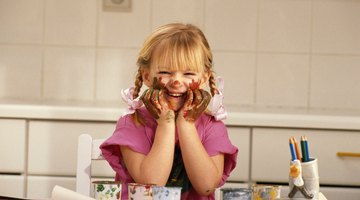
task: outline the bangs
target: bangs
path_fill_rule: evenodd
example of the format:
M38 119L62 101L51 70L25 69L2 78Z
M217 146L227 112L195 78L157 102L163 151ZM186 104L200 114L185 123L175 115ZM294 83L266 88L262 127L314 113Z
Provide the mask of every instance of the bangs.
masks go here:
M162 41L157 48L157 52L155 56L153 64L155 68L160 69L165 67L171 70L176 70L176 71L180 70L184 71L189 70L197 72L204 72L205 67L203 51L202 47L195 42L190 39L185 40L171 40L167 39L169 40Z

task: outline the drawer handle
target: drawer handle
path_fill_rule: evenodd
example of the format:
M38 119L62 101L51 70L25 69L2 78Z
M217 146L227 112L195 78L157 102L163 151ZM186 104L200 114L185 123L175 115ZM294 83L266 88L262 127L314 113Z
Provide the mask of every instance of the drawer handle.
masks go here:
M337 152L337 156L340 157L360 157L360 153L348 152Z

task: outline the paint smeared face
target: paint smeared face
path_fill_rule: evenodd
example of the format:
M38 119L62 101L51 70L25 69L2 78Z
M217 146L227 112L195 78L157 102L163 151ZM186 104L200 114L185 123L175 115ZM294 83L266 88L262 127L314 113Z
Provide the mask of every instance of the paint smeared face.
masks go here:
M179 71L171 70L162 67L154 71L152 77L156 77L159 83L155 87L165 88L165 97L171 107L174 111L178 111L184 104L186 99L186 94L188 89L194 90L200 88L202 81L203 83L205 78L203 74L195 71L189 70L181 70Z
M150 67L143 71L143 79L148 87L152 86L153 79L156 78L166 90L165 96L173 110L178 111L183 106L186 99L186 94L189 89L196 89L205 87L208 82L209 74L205 69L201 48L189 49L187 45L170 45L170 42L165 40L156 47L152 56Z

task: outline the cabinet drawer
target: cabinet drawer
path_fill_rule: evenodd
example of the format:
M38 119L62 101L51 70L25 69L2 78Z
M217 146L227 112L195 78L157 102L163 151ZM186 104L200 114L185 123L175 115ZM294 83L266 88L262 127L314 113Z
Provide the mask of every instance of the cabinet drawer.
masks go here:
M360 198L360 188L356 188L338 187L332 187L320 186L320 192L329 200L359 200ZM282 197L286 198L289 193L289 187L287 186L282 186L281 193L281 197Z
M235 146L239 149L238 154L237 161L237 165L235 169L233 170L228 179L228 181L249 181L249 177L250 173L249 174L250 154L250 129L246 128L241 128L229 127L228 130L229 136L232 143Z
M0 196L8 196L24 198L24 188L25 180L23 176L13 175L0 175Z
M0 154L0 159L1 163L0 168L0 172L13 173L24 173L25 147L26 125L26 120L20 120L0 119L0 145L1 149Z
M318 158L319 175L321 184L338 185L352 185L356 186L360 185L360 158L348 157L338 157L336 154L341 151L346 152L360 152L360 132L341 131L308 130L288 129L255 128L253 132L253 145L252 150L253 154L252 165L252 177L255 181L278 182L288 182L289 161L291 157L288 144L289 137L294 136L299 142L301 135L306 135L309 142L309 150L310 156Z
M73 191L76 191L76 178L74 177L61 177L39 176L28 176L27 185L27 198L32 199L48 199L51 197L51 193L53 189L56 185L66 188Z
M78 136L85 133L92 135L96 139L109 137L113 132L115 128L115 124L111 123L97 123L75 122L60 122L38 121L31 121L29 124L29 154L28 173L31 175L58 175L75 176L76 172ZM114 172L108 165L106 161L101 163L94 163L93 174L95 176L114 176Z

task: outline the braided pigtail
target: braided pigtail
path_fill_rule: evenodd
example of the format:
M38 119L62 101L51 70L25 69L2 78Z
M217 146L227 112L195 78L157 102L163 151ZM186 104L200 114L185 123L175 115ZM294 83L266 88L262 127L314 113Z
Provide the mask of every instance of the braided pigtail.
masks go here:
M216 81L214 77L214 73L211 71L209 79L209 84L211 95L214 96L215 94L219 94L219 92L216 85Z
M139 95L143 82L141 70L141 67L139 67L136 77L135 82L135 86L133 95L133 99L136 99ZM137 109L133 114L132 117L136 125L140 126L141 125L145 125L145 120L141 115Z
M136 76L135 82L135 86L133 95L133 99L136 99L139 95L143 82L141 70L140 66L139 68Z

